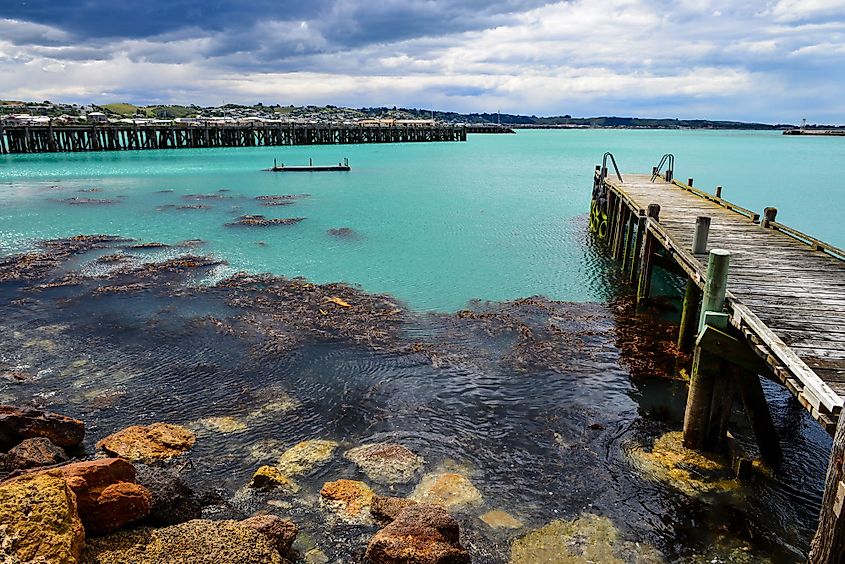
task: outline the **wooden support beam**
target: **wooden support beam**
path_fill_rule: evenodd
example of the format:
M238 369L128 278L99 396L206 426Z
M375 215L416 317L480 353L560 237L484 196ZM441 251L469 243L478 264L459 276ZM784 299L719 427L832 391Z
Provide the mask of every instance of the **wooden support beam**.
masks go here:
M698 316L700 302L702 294L700 289L693 279L688 279L687 282L683 304L677 345L680 350L687 353L691 351L698 325Z
M708 352L720 357L729 362L755 374L765 373L769 370L768 366L758 355L754 353L745 341L736 338L724 331L706 324L703 331L696 340L696 345Z
M632 284L637 280L638 274L638 261L641 253L641 249L645 232L646 218L643 210L639 210L638 215L635 220L636 223L634 243L632 251L631 265L628 277L628 282Z
M734 379L746 414L752 427L760 453L761 457L765 463L774 468L778 468L782 463L783 455L778 436L762 387L758 373L738 368Z
M628 210L625 228L623 252L621 260L621 270L623 274L628 272L628 266L627 268L628 261L632 259L634 230L636 221L632 210Z
M722 371L721 361L716 357L696 346L694 353L692 370L688 395L685 410L683 434L685 447L693 449L703 449L706 443L711 419L711 407L716 379Z
M653 263L653 259L657 244L653 235L649 232L648 225L652 222L659 222L660 205L656 204L649 204L647 213L646 224L640 259L640 269L637 293L637 303L638 305L649 296L651 283L651 278Z
M834 438L828 468L818 528L812 541L807 564L843 564L845 560L845 512L842 507L845 503L845 417L840 417Z

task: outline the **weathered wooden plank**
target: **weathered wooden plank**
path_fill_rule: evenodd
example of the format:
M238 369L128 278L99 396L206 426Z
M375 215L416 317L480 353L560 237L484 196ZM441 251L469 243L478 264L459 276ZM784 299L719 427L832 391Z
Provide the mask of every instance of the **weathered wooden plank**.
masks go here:
M835 391L806 363L835 362L845 347L845 333L836 330L845 326L845 262L776 230L765 229L747 217L754 213L733 204L679 183L671 185L662 180L652 183L649 176L626 174L623 184L608 179L607 184L625 203L639 212L652 202L661 205L661 224L648 226L657 243L665 248L698 286L702 285L706 255L693 255L687 251L692 242L696 218L701 214L711 218L710 248L725 248L732 252L731 274L728 284L728 307L734 311L732 324L748 327L756 343L755 348L785 383L793 382L791 389L819 421L832 422L823 412L839 413L845 393L838 385ZM830 379L839 378L839 367L820 369Z

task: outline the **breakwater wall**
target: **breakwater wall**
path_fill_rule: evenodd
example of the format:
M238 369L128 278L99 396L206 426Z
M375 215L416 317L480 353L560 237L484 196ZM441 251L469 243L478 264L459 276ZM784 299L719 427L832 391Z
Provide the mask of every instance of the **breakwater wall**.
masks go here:
M466 141L467 128L463 126L442 125L424 126L405 126L401 125L379 126L312 124L292 124L268 126L254 125L135 125L131 124L49 125L18 125L0 124L0 154L109 151L127 150L304 145L375 143L436 142Z

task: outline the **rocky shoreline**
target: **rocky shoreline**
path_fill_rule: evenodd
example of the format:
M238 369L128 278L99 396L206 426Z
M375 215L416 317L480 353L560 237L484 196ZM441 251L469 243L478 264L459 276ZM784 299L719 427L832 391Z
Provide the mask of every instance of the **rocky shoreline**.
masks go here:
M645 442L616 443L631 433L630 412L617 416L592 408L609 390L626 410L641 408L628 397L656 380L669 383L681 358L670 339L670 324L634 315L624 298L606 306L557 303L538 296L502 303L476 302L457 314L415 313L386 295L369 294L351 286L244 273L214 276L222 262L192 252L203 242L141 243L104 235L46 241L30 253L0 258L0 276L7 322L0 324L0 385L0 453L0 562L191 562L402 563L665 562L672 545L655 543L649 527L625 526L638 516L605 492L624 479L628 487L657 489L669 512L680 506L696 524L711 510L699 497L735 493L721 465L680 455L664 426ZM731 557L744 555L744 543L729 547ZM698 467L705 468L712 483L701 483ZM668 419L660 406L644 407ZM36 530L49 540L34 542ZM338 369L330 379L319 371Z
M294 560L312 563L329 562L324 553L316 548L302 554L291 550L300 529L293 520L279 515L281 505L268 502L280 496L294 499L300 488L292 479L324 464L336 454L337 442L316 440L301 442L284 452L277 465L258 467L252 480L231 501L191 491L179 477L179 464L185 462L197 439L193 432L182 426L165 423L129 427L99 440L96 455L76 457L84 436L84 422L58 414L4 405L0 406L0 437L7 452L2 455L0 490L1 553L17 562L84 563L88 564L186 562L223 564L278 563ZM329 518L350 525L381 526L367 544L365 559L372 564L469 564L469 553L460 543L459 523L444 509L480 500L480 495L467 479L457 474L440 475L419 484L416 496L429 502L378 495L364 482L344 479L324 483L320 493L320 506ZM408 482L423 468L423 459L400 444L374 444L350 450L345 455L376 483ZM246 518L232 519L257 504L264 506ZM202 516L215 512L229 518L209 519Z

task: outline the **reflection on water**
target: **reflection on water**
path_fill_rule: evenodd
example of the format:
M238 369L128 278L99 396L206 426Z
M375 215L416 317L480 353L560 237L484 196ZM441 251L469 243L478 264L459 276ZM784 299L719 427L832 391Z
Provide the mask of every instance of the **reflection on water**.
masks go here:
M98 439L128 425L165 421L184 424L198 432L189 475L192 484L234 498L260 464L275 464L284 450L304 439L337 440L340 452L371 442L400 442L425 459L424 473L456 468L480 491L482 501L457 510L464 541L479 562L507 562L512 541L559 520L518 545L528 551L544 531L573 530L588 525L614 531L629 557L639 544L669 561L737 561L800 562L815 524L829 441L785 394L769 386L779 424L792 432L785 443L787 461L781 474L769 479L761 475L721 496L694 497L641 471L628 454L681 427L685 382L672 378L677 364L671 325L653 316L634 316L627 296L617 295L606 304L574 304L532 298L502 303L479 302L456 314L416 314L382 297L338 286L318 287L302 282L248 276L216 286L185 285L210 270L193 268L143 269L97 278L65 277L72 269L66 265L29 281L5 281L0 290L0 402L31 405L81 418L88 426L86 448L91 454ZM294 516L310 539L334 559L359 562L373 526L327 524L315 501L323 482L343 478L367 479L340 455L296 481L303 487L298 504L270 508ZM522 527L493 528L479 517L504 508ZM75 269L95 257L115 253L111 247L66 258ZM406 496L417 484L371 485L379 493ZM599 255L588 257L588 268L612 270ZM750 435L738 412L735 431L748 445ZM82 270L102 274L101 263ZM126 255L143 256L143 250L123 250Z

